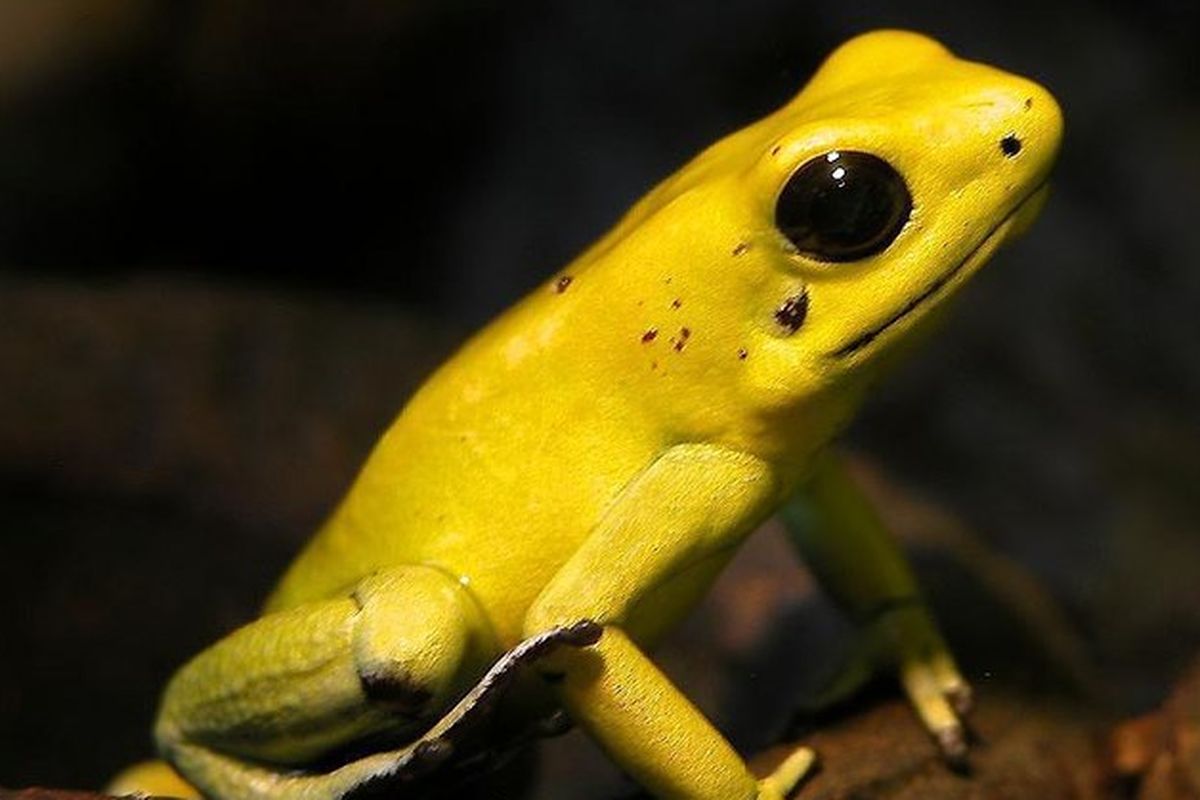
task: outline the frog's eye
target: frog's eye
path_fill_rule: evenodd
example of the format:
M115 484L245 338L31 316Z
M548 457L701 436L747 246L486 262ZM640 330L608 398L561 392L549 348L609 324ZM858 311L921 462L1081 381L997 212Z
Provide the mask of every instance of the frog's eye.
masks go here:
M844 262L857 260L882 251L894 240L909 218L912 208L911 196L902 177L887 162L869 153L852 151L830 151L805 163L790 176L777 201L775 211L775 224L802 254L821 261Z

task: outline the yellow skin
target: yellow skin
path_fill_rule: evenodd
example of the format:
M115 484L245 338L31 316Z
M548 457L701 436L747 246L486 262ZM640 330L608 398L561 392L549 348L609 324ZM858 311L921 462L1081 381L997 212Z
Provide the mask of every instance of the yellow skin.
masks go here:
M188 780L212 797L325 799L425 770L455 756L463 721L501 699L498 720L533 719L559 705L632 777L657 797L780 798L792 790L812 759L800 748L768 777L757 780L729 744L644 653L698 601L745 536L782 507L797 546L831 595L863 626L876 664L896 670L920 718L949 756L961 758L968 689L923 603L906 562L826 446L847 421L882 368L1001 243L1035 216L1062 131L1054 98L1028 80L958 58L916 33L885 31L860 36L834 52L800 94L775 113L711 146L641 200L607 236L467 343L415 395L379 443L341 506L284 575L260 617L184 665L168 686L155 730L160 751ZM899 233L874 254L833 263L792 244L776 224L782 188L801 167L830 153L872 153L901 175L912 202ZM533 667L503 691L493 679L518 663ZM508 661L481 677L507 651Z

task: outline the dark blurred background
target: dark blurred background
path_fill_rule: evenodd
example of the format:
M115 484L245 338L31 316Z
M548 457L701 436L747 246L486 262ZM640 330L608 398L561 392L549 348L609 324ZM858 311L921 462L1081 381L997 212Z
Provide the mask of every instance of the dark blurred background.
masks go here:
M831 49L855 32L905 26L934 35L960 54L1041 80L1062 102L1068 126L1053 197L1038 225L975 280L941 335L873 401L847 439L874 467L958 520L991 550L1027 570L1071 627L1114 715L1152 707L1200 644L1200 92L1192 2L997 2L559 2L188 0L0 1L0 609L0 784L94 785L149 749L147 732L159 687L177 663L253 613L275 575L336 499L381 428L415 385L464 336L603 233L633 200L703 146L785 102ZM772 705L754 692L761 643L753 609L709 606L670 657L717 716L734 721L738 745L762 746L741 707ZM786 639L833 623L797 621L806 596L774 568L772 533L739 569L759 582L721 585L720 598L773 595ZM952 637L980 635L969 615L949 626ZM819 636L792 652L820 652Z

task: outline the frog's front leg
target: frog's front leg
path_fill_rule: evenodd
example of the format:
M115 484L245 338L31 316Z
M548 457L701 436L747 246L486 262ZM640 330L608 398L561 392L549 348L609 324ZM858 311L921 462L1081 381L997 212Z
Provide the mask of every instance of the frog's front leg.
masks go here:
M720 800L785 797L812 763L812 752L799 748L769 777L758 782L731 746L628 636L630 627L655 629L661 609L686 605L744 537L769 511L780 490L769 467L754 457L709 445L680 445L666 452L625 488L586 541L546 587L528 613L525 632L532 635L585 617L605 626L598 644L586 650L559 650L537 665L544 677L554 685L573 719L591 735L627 773L656 796Z
M837 456L830 452L821 456L807 485L783 510L782 517L791 538L823 588L867 635L868 658L873 665L895 668L913 706L948 760L959 763L966 755L966 739L960 717L969 711L972 695L922 597L909 564L869 502L849 476Z
M402 566L367 577L344 596L269 614L230 634L184 666L168 685L154 730L161 753L208 796L224 798L337 798L393 765L386 754L366 757L323 773L301 771L370 736L383 735L396 740L414 739L480 672L492 655L491 632L474 602L453 577L430 566ZM416 752L417 761L439 758L436 745Z

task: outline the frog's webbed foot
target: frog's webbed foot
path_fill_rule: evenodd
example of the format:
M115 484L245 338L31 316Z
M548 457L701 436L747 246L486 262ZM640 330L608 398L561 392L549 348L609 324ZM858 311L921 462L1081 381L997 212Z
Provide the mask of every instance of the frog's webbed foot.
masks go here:
M846 703L875 680L893 675L902 685L913 708L947 763L958 768L965 765L969 737L965 722L973 704L973 694L970 686L961 675L947 646L936 628L929 611L918 597L888 601L867 618L859 620L862 637L850 655L826 684L797 713L802 717L810 717Z
M603 631L602 626L590 620L582 620L571 625L560 627L526 639L500 657L475 686L420 739L395 752L393 764L388 768L373 774L345 796L348 800L369 797L378 790L385 790L396 782L407 782L426 775L445 764L452 762L465 771L481 771L491 765L500 763L534 739L558 734L570 727L570 720L560 711L536 722L502 750L480 749L474 752L459 752L468 736L487 718L520 671L562 646L581 648L597 643Z
M487 717L521 670L561 646L586 647L598 642L603 628L588 619L527 638L499 658L478 683L420 738L397 749L369 754L326 772L300 772L282 771L242 760L197 744L181 743L173 750L172 759L183 774L205 774L205 791L212 796L256 800L359 800L379 796L392 796L399 787L423 780L450 764L462 764L467 770L495 763L483 746L471 752L469 736ZM533 736L521 739L522 744Z

